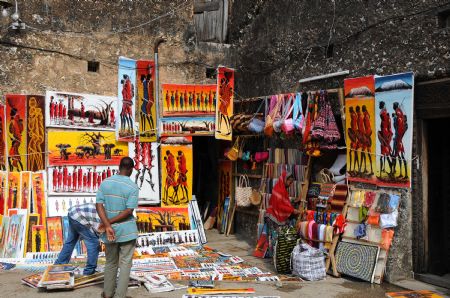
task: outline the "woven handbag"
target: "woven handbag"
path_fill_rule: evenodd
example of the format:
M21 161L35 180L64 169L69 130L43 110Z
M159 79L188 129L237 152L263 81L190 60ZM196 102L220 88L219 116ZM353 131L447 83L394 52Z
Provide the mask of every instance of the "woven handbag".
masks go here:
M236 187L235 191L235 195L236 203L238 207L247 207L251 205L251 202L252 188L249 184L249 181L247 176L246 175L242 175L239 179L238 184Z

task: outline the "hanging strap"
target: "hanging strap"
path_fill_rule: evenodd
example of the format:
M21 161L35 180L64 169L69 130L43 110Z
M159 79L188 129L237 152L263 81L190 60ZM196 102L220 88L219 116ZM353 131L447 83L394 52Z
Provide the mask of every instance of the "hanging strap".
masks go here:
M294 108L293 113L293 120L296 121L301 119L302 110L301 97L301 93L296 93L295 98L294 105L293 103Z
M289 95L289 98L287 103L284 108L284 110L283 119L286 120L288 116L292 113L294 106L292 103L293 103L293 96L291 95Z

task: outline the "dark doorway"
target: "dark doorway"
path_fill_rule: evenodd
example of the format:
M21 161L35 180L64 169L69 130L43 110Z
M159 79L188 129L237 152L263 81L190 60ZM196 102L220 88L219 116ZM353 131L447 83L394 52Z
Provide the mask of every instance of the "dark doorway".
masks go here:
M193 179L193 194L195 195L198 202L199 208L202 213L208 206L210 211L216 206L218 197L218 158L219 160L218 151L218 141L213 137L193 137L193 170L194 174Z
M441 118L439 119L431 119L426 121L428 140L428 190L429 194L428 199L428 251L428 273L435 275L450 287L450 150L450 118Z

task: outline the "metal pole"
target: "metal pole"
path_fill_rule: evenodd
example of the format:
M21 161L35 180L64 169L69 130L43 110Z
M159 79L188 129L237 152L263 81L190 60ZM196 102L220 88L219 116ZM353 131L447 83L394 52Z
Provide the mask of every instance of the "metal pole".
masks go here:
M166 41L166 40L162 38L158 38L155 42L154 47L154 52L155 72L155 97L156 101L157 119L156 123L157 123L156 127L157 131L157 139L159 139L160 135L160 118L162 114L159 109L160 88L159 87L159 71L158 52L158 48L160 44Z
M297 82L302 83L324 79L333 77L346 75L349 74L349 70L344 70L346 71L343 71L327 74L301 79Z

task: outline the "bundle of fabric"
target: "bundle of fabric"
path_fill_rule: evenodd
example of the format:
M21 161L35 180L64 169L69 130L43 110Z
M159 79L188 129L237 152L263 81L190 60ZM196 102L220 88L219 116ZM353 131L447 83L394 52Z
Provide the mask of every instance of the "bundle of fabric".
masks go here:
M341 213L344 206L346 202L348 193L348 189L347 185L343 185L339 184L335 186L335 187L333 195L330 200L331 210L329 211Z

